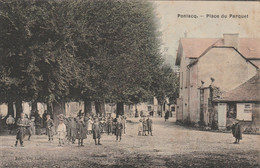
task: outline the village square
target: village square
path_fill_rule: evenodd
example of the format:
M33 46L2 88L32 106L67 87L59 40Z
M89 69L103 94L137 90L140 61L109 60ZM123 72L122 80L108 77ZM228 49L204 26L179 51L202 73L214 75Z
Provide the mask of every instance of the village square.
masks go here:
M245 18L228 23L201 16L207 13L218 13L225 3L196 3L131 0L93 1L89 0L69 1L48 0L44 1L22 1L18 0L10 1L4 0L0 2L1 9L0 16L1 21L0 76L0 167L34 168L43 167L91 167L95 168L104 167L204 167L242 167L260 167L259 151L260 125L260 41L259 32L252 28L249 33L247 26L258 26L260 21L252 16L252 11L259 9L259 4L246 4L248 10ZM194 13L195 17L185 17L189 10L198 4L209 8ZM241 9L241 3L234 3L234 8ZM232 11L227 8L235 17L241 14ZM208 32L209 26L216 27Z

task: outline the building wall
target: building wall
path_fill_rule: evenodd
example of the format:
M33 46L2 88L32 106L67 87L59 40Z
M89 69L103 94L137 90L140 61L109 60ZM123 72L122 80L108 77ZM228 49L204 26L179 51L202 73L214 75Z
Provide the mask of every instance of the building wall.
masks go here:
M189 104L190 120L193 122L198 122L200 119L200 89L201 83L202 82L198 81L198 68L197 64L194 64L194 66L190 67L190 75L189 94Z
M240 85L252 77L256 74L256 68L239 55L233 48L212 48L203 56L199 60L199 61L188 69L186 65L190 64L191 60L183 55L182 58L180 68L180 92L177 111L177 120L181 119L183 120L188 119L193 122L197 122L200 121L200 87L206 87L212 84L211 77L215 79L214 85L218 87L223 91L227 91L231 90ZM206 124L209 124L208 113L208 106L209 90L207 90L204 96L204 120ZM202 86L201 81L205 82Z
M190 73L187 67L191 62L191 59L185 57L187 56L183 55L182 56L180 67L180 90L179 97L180 99L177 110L177 116L182 116L182 120L190 120L189 103L189 99L190 79ZM181 114L178 114L179 113Z
M198 63L198 79L199 81L203 80L204 81L206 86L210 85L211 83L210 77L211 77L215 78L214 85L218 87L223 91L228 91L233 89L240 85L252 77L256 74L256 68L239 55L234 49L230 48L213 48L203 56L200 59Z

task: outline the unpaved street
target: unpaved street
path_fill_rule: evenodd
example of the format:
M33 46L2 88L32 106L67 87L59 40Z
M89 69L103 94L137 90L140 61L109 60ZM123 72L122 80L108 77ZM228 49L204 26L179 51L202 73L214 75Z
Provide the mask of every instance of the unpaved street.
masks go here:
M121 142L117 142L114 136L103 134L101 140L102 146L95 146L92 136L88 136L87 140L84 141L84 147L77 147L77 144L67 144L63 147L58 147L58 142L57 138L51 143L47 141L47 137L43 135L39 136L34 136L31 141L24 141L25 147L14 147L15 140L15 136L0 136L0 151L1 157L0 166L3 167L242 167L259 167L259 135L243 135L243 139L240 144L233 144L234 139L230 133L218 133L193 130L182 127L175 124L174 119L170 118L166 123L162 118L153 118L154 136L137 136L138 119L132 119L127 124L127 130Z

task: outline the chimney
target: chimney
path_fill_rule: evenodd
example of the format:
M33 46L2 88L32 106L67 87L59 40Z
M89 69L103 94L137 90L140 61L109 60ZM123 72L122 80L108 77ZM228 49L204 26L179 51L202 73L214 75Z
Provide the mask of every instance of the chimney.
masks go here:
M238 49L239 45L239 38L238 40L239 35L238 33L236 34L223 34L224 40L224 46L234 47L234 48Z

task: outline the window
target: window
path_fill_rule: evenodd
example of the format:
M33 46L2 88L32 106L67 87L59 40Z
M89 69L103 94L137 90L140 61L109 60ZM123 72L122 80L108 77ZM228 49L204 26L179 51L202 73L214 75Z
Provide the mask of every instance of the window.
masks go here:
M181 72L181 82L180 80L181 83L180 84L182 90L183 84L183 72Z
M252 121L252 104L250 103L237 103L237 119L240 120L248 121Z
M187 69L186 72L186 78L185 87L187 88L189 84L189 77L190 79L189 69Z

